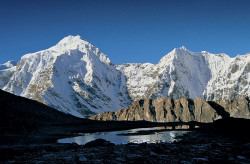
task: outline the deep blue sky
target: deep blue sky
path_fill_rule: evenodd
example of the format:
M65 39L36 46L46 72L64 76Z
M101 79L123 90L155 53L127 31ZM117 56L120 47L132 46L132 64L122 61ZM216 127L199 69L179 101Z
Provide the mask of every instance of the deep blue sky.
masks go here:
M239 54L244 54L250 51L250 0L149 0L78 0L28 0L6 0L0 2L0 63L3 63L11 59L17 61L25 54L49 48L54 45L65 36L72 35L78 35L95 45L110 58L113 63L120 64L130 62L137 62L142 63L146 62L157 63L159 59L176 47L184 46L188 49L196 52L205 50L214 53L226 53L233 57Z

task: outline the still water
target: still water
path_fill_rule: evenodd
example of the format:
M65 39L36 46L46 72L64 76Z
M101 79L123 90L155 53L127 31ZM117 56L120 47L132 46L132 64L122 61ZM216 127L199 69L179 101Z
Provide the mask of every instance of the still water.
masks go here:
M56 142L61 143L76 143L79 145L83 145L88 142L101 138L111 142L115 144L139 143L153 143L166 142L170 143L176 140L176 136L180 136L188 132L186 131L173 131L159 130L159 128L137 128L139 129L134 129L118 131L105 132L87 133L79 134L79 136L75 137L60 139Z

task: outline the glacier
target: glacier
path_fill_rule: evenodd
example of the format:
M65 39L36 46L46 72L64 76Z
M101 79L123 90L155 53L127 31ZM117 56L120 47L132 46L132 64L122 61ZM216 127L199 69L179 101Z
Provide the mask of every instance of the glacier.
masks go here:
M250 97L250 54L241 55L231 58L225 54L212 54L206 51L198 52L192 52L184 47L176 48L161 59L158 64L144 63L128 63L120 65L114 65L107 56L92 44L84 40L79 36L69 36L62 39L59 43L52 47L41 51L24 55L18 63L0 70L0 88L11 93L39 101L63 112L71 114L78 117L88 117L95 114L107 111L113 111L127 107L131 103L140 99L166 97L178 98L185 97L193 99L200 98L207 100L236 99L246 95Z

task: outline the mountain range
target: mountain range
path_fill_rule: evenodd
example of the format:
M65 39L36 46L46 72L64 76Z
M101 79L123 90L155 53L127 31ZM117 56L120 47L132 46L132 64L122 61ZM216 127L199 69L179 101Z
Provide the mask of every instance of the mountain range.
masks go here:
M225 99L230 100L237 99L243 96L250 96L250 53L232 58L225 54L212 54L206 51L198 52L191 52L184 47L176 48L166 55L156 64L146 63L142 64L136 63L128 63L120 65L113 64L108 57L92 44L84 40L79 36L69 36L62 39L59 43L52 47L41 51L24 55L18 63L9 62L0 66L0 89L7 91L11 93L38 101L48 105L60 111L71 114L78 117L87 117L99 113L118 110L126 107L136 101L143 99L154 99L164 97L171 97L175 99L186 97L191 99L202 98L208 101Z

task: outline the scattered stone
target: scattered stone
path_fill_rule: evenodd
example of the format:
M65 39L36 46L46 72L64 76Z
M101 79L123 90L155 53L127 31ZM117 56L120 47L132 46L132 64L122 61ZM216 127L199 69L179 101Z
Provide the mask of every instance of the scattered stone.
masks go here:
M79 155L78 157L80 162L85 162L89 160L83 155Z
M97 139L93 141L91 141L89 142L84 145L85 148L93 147L104 146L112 146L115 144L111 143L109 142L111 141L107 141L103 139Z
M204 162L208 162L208 159L204 158L193 158L192 161L194 163Z
M78 148L79 146L76 142L72 142L74 143L71 143L69 147L72 148Z
M237 158L241 160L245 160L247 158L242 156L237 156Z
M214 150L215 149L221 147L221 145L217 143L212 143L211 146Z
M126 160L122 158L118 157L114 160L120 162L125 162Z
M244 149L246 150L250 150L250 143L247 143L243 145Z
M152 150L154 152L158 154L164 154L165 152L165 150L160 146L155 146L157 147L153 147Z
M185 161L180 161L181 164L193 164L191 162Z
M230 158L229 156L228 161L235 161L235 158L231 157Z
M135 146L135 147L139 145L137 144L132 142L128 142L126 145L131 146Z
M150 151L150 156L160 156L158 154L152 151Z

